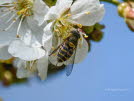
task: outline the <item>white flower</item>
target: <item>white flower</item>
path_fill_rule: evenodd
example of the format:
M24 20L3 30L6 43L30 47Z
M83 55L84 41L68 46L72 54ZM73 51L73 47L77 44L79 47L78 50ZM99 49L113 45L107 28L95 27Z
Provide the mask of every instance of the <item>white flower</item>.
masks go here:
M84 26L89 26L93 25L98 22L101 21L104 15L105 10L104 9L103 4L101 4L100 5L99 0L76 0L72 5L73 0L58 0L55 6L51 7L49 11L45 17L45 20L56 20L58 22L62 22L64 24L68 22L75 24L82 24Z
M31 30L34 35L38 37L40 33L40 28L39 28L44 22L44 17L48 9L48 8L45 3L41 0L0 0L0 36L1 36L0 40L2 40L2 39L7 41L11 41L13 38L10 37L19 37L24 35L27 31L27 30Z
M16 59L14 62L14 66L17 67L17 77L20 78L26 78L37 74L35 73L38 73L38 77L39 75L41 79L44 80L47 78L48 64L47 57L43 57L43 58L33 61L27 61L19 59Z
M36 37L31 34L31 32L27 33L26 32L25 36L24 36L19 39L15 39L17 40L12 41L8 49L9 53L13 56L19 59L16 61L18 62L15 62L17 68L18 66L18 71L17 76L20 78L27 77L35 73L35 72L39 72L38 73L41 78L41 79L45 79L47 75L48 61L48 55L50 50L51 49L46 46L50 46L51 40L51 36L53 36L48 34L45 38L45 41L41 44L37 41ZM45 32L48 30L44 30ZM44 37L42 38L44 39Z
M83 26L91 26L102 20L103 16L104 16L104 12L105 12L103 4L101 4L100 5L99 0L76 0L73 4L73 0L58 0L55 6L51 7L45 17L45 21L46 20L50 21L51 27L51 34L54 34L53 41L53 45L54 47L58 47L61 43L62 44L65 39L69 36L70 32L78 27L77 29L79 29ZM75 63L77 63L83 60L87 54L88 52L88 45L87 41L83 38L82 34L83 34L80 30L79 33L81 33L81 38L79 38L83 40L79 40L78 43L77 51L75 59ZM56 57L53 56L50 60L52 63L56 65ZM70 62L66 62L63 64L70 64ZM67 61L71 61L72 58L71 58Z
M52 43L51 39L52 37L52 35L46 34L48 35L44 34L44 37L41 39L43 39L42 44L38 42L37 38L33 35L32 36L30 29L24 36L15 40L11 42L9 46L8 51L12 56L17 57L24 60L29 61L39 59L43 57L44 56L48 56L49 52L51 48L50 48ZM43 31L45 32L45 33L49 31L49 29L47 29ZM48 47L49 45L50 47Z

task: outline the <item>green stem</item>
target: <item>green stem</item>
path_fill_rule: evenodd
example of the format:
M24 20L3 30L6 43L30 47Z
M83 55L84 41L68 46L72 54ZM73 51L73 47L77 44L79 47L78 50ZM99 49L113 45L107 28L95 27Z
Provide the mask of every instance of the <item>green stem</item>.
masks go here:
M112 4L116 6L117 6L121 3L119 1L115 0L99 0L102 1L107 2Z

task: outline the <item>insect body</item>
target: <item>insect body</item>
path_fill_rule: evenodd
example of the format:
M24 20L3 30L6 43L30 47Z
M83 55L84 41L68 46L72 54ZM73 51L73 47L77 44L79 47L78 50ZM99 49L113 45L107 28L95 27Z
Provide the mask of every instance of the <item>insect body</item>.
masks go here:
M78 41L78 40L80 37L79 33L76 31L72 31L71 34L66 40L59 48L57 56L57 61L59 62L63 62L69 59L73 54L77 47Z
M70 59L72 56L72 60L70 64L69 62L70 65L67 66L67 73L66 73L68 77L70 74L71 74L75 59L76 50L77 48L78 42L81 36L80 35L78 31L77 30L73 30L72 32L71 30L70 36L66 38L66 39L62 44L58 46L58 48L53 51L49 56L50 56L57 52L57 63L63 63Z

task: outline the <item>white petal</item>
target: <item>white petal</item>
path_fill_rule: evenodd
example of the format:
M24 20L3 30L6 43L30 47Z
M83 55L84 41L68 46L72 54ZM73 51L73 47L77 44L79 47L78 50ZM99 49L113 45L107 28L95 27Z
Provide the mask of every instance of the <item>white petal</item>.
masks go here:
M8 50L8 46L6 45L1 47L0 45L0 59L5 60L12 58L11 54L9 54Z
M49 23L44 29L44 32L42 40L42 42L44 49L48 51L49 52L51 50L52 46L52 35L53 37L52 28L53 22Z
M8 20L4 18L8 18L8 16L12 16L12 14L10 15L10 14L5 17L3 18L5 19L1 19L0 22L1 23L0 26L0 44L1 44L5 43L3 44L8 43L16 38L16 34L19 21L18 21L12 25L12 27L7 31L3 31L3 29L6 29L9 25L10 24L5 22ZM10 23L11 23L11 22L10 21Z
M70 19L71 20L75 23L81 24L85 26L89 26L93 25L98 22L101 21L104 15L104 11L105 12L103 4L99 4L98 0L83 0L85 1L78 0L78 2L76 2L72 5L71 9L71 13L72 15Z
M100 5L99 0L76 0L71 7L71 11L73 14L77 14L80 13L85 10L94 8L94 6L96 6Z
M16 37L15 33L11 32L12 33L4 32L0 32L0 44L6 44L4 43L9 44L10 44L11 41L15 39L16 39Z
M25 43L23 44L30 45L31 45L31 42L33 37L30 30L29 31L25 33L25 35L21 37L21 40Z
M18 34L22 37L27 33L30 34L28 33L32 33L30 26L28 24L27 20L25 18L22 23Z
M46 53L42 48L32 47L28 45L26 45L23 41L18 39L18 40L13 41L10 45L8 50L10 54L11 54L15 57L17 57L24 60L29 61L38 59L44 56Z
M32 18L34 17L27 17L27 21L30 29L31 29L31 32L41 44L42 42L42 38L43 32L44 34L43 27L41 26L39 26L37 21Z
M47 78L48 66L48 56L44 56L44 57L38 60L37 63L37 67L38 73L41 79L44 80Z
M58 0L55 6L51 7L45 17L45 20L54 20L61 16L61 14L62 14L67 10L69 9L73 1L74 0Z
M41 25L44 23L44 18L48 10L48 8L46 4L41 0L35 0L33 9L34 15L33 15L35 20L37 20L40 26Z

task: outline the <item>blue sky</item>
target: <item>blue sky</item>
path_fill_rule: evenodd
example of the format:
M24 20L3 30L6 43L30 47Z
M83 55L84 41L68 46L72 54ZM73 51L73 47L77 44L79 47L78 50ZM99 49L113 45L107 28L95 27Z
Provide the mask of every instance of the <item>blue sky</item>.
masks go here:
M65 73L63 72L59 74L51 76L47 80L43 82L39 82L38 80L32 79L31 79L29 83L20 85L15 85L8 88L4 88L0 86L0 97L1 97L6 101L134 101L134 78L133 80L134 74L134 44L133 46L134 40L134 33L130 32L123 20L118 16L116 7L112 5L108 4L105 3L106 13L104 20L100 23L105 23L106 27L104 31L105 33L104 37L102 41L98 43L92 42L91 52L89 53L87 57L82 63L75 65L73 72L69 77L66 77Z

